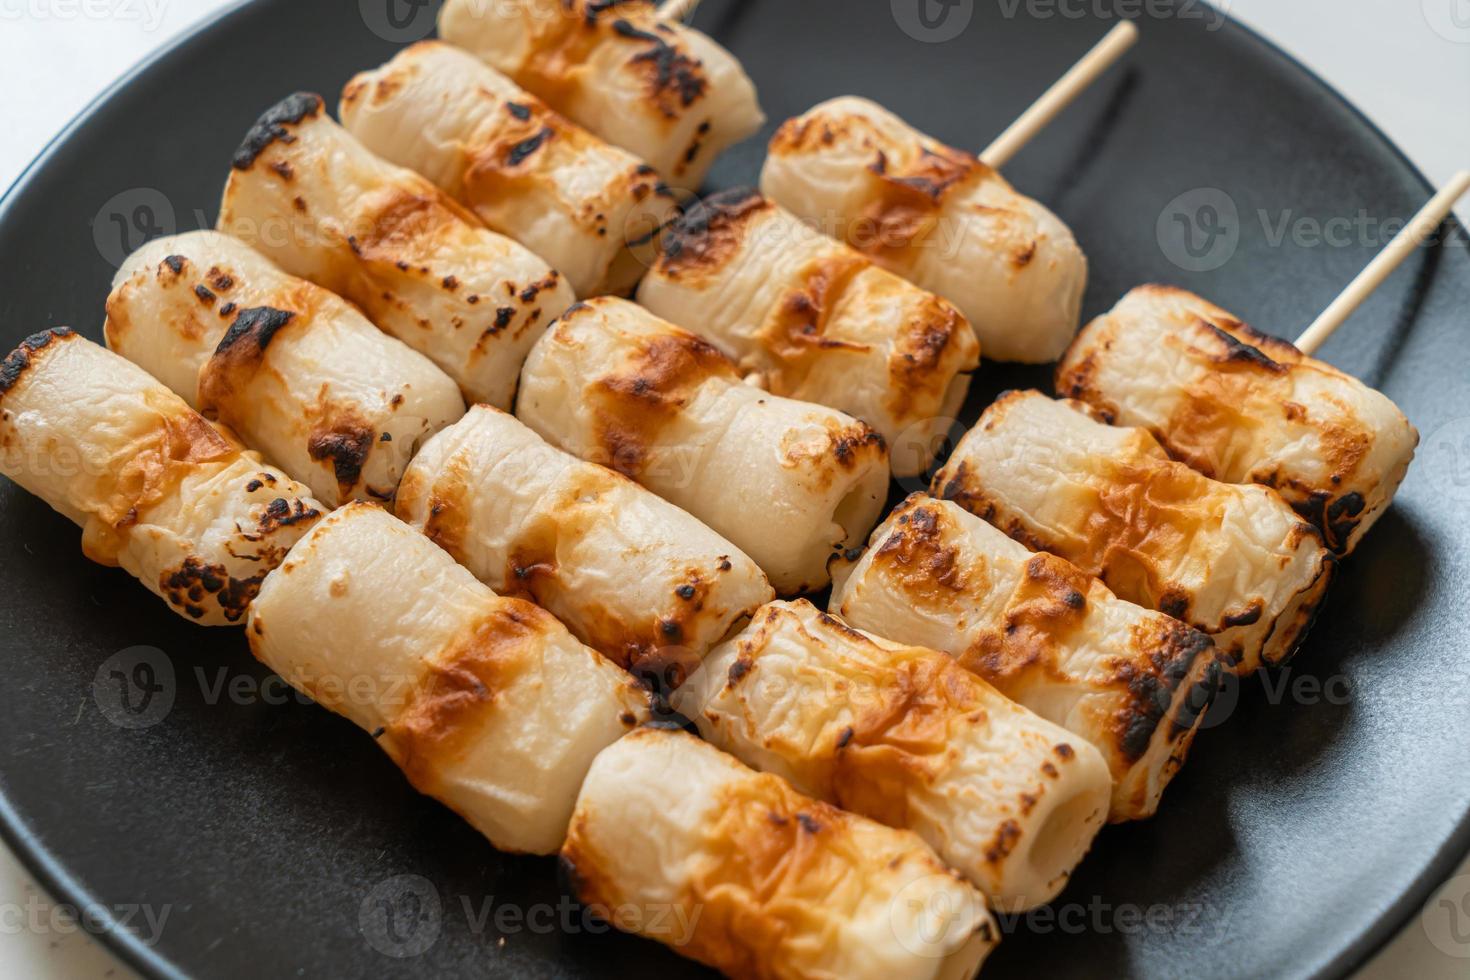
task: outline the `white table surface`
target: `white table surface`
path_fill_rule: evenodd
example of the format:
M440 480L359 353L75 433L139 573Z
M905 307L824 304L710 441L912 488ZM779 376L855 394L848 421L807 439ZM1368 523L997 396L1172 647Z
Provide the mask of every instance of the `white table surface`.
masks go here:
M1228 0L1228 9L1299 57L1362 108L1438 184L1470 163L1470 0ZM104 87L143 56L231 0L0 0L0 90L10 94L3 110L4 138L0 142L0 187L8 187L53 134ZM125 980L133 975L82 931L70 929L8 852L0 845L0 978L43 980ZM1470 975L1470 942L1455 942L1452 925L1470 925L1470 865L1469 861L1390 946L1360 974L1360 980L1461 980ZM1461 219L1470 224L1470 201L1460 205Z

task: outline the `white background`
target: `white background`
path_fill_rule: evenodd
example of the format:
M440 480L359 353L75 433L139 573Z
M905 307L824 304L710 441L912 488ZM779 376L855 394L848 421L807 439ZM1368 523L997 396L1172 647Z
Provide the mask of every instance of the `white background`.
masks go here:
M1344 93L1393 138L1437 185L1470 163L1470 0L1228 0L1229 10L1286 48ZM57 130L116 77L156 47L231 0L0 0L0 91L5 93L0 146L0 188L8 187ZM52 928L14 928L16 915L37 892L24 871L0 847L0 977L45 980L122 980L131 974L85 936ZM1470 974L1470 945L1457 949L1458 959L1432 946L1419 918L1363 973L1361 979L1461 980ZM1469 200L1459 207L1461 218L1470 224ZM1453 897L1466 894L1463 881Z

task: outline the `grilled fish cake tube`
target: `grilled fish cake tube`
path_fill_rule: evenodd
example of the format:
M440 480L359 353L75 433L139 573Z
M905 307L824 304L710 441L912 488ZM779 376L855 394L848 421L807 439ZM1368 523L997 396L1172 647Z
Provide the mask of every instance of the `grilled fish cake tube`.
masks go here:
M535 347L525 365L516 415L555 446L624 473L707 524L758 562L779 594L787 595L822 588L829 580L825 565L832 555L861 542L879 517L890 478L883 440L870 426L833 410L774 396L742 383L734 364L706 342L627 301L604 296L569 309Z
M881 106L863 99L844 97L825 102L785 124L771 141L760 189L769 198L900 275L954 303L973 326L988 359L1043 364L1060 356L1077 331L1088 269L1086 258L1066 225L1042 205L1017 193L1000 175L973 155L927 138Z
M1109 818L1116 822L1152 816L1169 781L1182 765L1219 681L1220 665L1209 637L1167 616L1116 598L1101 582L1054 555L1034 552L954 504L914 493L873 532L869 548L856 562L835 566L830 610L861 630L943 651L1013 700L1092 744L1102 752L1114 780Z
M1259 483L1276 489L1298 512L1318 526L1329 546L1340 555L1348 555L1389 505L1413 458L1419 434L1389 398L1325 363L1305 355L1286 342L1258 333L1221 309L1184 290L1149 285L1130 292L1108 313L1086 326L1058 366L1057 392L1086 402L1119 424L1147 428L1172 455L1209 477L1229 483Z
M1107 584L1119 597L1168 614L1208 634L1241 674L1287 661L1304 637L1336 567L1318 533L1269 488L1217 483L1174 461L1144 429L1108 426L1080 402L1055 401L1036 391L1009 393L988 408L934 479L933 492L984 518L1032 549L1050 551Z
M969 390L969 375L979 364L980 348L965 320L950 304L877 266L856 251L819 234L754 191L737 189L712 196L693 208L664 234L662 253L640 288L638 300L661 318L694 327L774 394L827 405L871 423L888 441L893 472L902 477L924 473Z
M729 756L687 734L644 728L617 742L598 757L585 781L561 857L567 878L582 903L620 928L663 943L677 952L735 978L842 978L846 980L970 980L995 944L999 934L980 894L943 866L921 839L803 796L777 776L753 772Z
M325 114L320 96L297 93L265 112L236 153L221 207L218 228L252 246L288 273L311 281L356 304L379 327L430 358L458 383L467 401L509 408L523 357L549 322L575 299L570 287L546 262L516 242L489 229L418 174L378 159Z
M478 405L462 420L428 441L407 472L396 499L396 514L426 534L497 593L531 599L558 617L578 638L639 676L653 675L675 687L703 654L774 595L757 564L693 517L624 476L556 449L512 416Z
M96 563L124 568L182 616L209 627L239 624L266 575L326 509L302 486L245 451L136 365L63 327L32 335L0 363L0 471L82 528L82 551Z
M285 274L243 243L216 232L202 231L153 241L130 256L115 277L105 330L109 347L155 375L206 416L221 421L303 483L331 508L353 499L391 500L405 469L424 439L465 414L459 387L428 358L375 328L355 307L326 290Z
M490 64L579 125L648 162L674 186L697 190L718 154L757 132L764 122L754 85L734 56L703 34L681 24L661 21L652 0L522 0L516 3L488 3L483 0L447 0L438 20L439 36Z
M900 645L853 629L803 600L768 604L745 631L710 653L703 667L672 699L673 706L696 723L707 740L755 768L787 778L799 791L891 826L914 831L1001 908L1016 912L1046 903L1059 894L1107 818L1112 781L1098 749L1015 703L938 651Z
M646 698L630 676L580 643L547 612L525 601L498 597L428 539L374 505L354 502L323 519L266 581L250 614L247 632L253 653L288 683L372 734L418 790L447 804L503 850L547 855L560 848L581 782L596 755L648 716Z
M651 166L561 117L500 73L455 47L435 42L424 42L410 47L379 69L357 75L345 88L339 112L345 127L379 157L419 172L474 213L491 229L511 236L555 265L579 296L628 292L652 259L654 233L676 213L676 200Z

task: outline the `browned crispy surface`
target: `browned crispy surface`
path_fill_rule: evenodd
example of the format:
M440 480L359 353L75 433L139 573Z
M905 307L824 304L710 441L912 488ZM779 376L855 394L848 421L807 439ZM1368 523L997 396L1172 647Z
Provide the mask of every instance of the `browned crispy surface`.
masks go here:
M599 430L596 437L610 467L635 479L649 462L652 448L659 442L659 434L689 404L700 385L715 377L739 384L737 368L713 346L689 333L679 332L635 339L637 350L621 366L594 379L589 386L589 398L597 410ZM578 311L574 308L563 315L562 325Z
M530 664L548 635L561 628L549 614L529 603L508 599L468 626L445 650L432 657L426 677L416 686L404 711L388 728L386 745L417 790L433 796L438 790L438 775L471 749L480 736L484 721L496 711L496 699Z

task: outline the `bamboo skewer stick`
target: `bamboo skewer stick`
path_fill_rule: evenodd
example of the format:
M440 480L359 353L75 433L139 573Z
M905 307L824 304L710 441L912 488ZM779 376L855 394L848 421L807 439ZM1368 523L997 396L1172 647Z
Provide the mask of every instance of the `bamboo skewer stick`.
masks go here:
M660 19L666 21L681 21L691 14L699 5L702 0L667 0L658 9L657 14Z
M995 169L1000 169L1128 50L1136 43L1139 31L1132 21L1122 20L1081 59L1003 132L979 157L983 162ZM679 4L683 0L669 0L668 8Z
M1438 192L1384 250L1377 255L1372 261L1297 340L1295 346L1305 354L1312 356L1359 307L1446 219L1459 199L1470 191L1470 170L1458 172L1442 190Z

